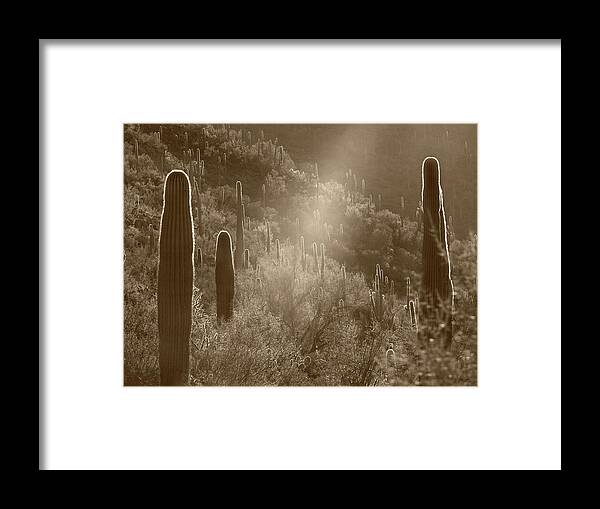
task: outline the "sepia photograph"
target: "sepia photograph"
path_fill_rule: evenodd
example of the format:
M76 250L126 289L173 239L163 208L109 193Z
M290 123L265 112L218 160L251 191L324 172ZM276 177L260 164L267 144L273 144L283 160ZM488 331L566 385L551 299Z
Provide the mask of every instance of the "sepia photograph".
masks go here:
M124 382L128 386L477 386L477 124L128 124L124 128Z

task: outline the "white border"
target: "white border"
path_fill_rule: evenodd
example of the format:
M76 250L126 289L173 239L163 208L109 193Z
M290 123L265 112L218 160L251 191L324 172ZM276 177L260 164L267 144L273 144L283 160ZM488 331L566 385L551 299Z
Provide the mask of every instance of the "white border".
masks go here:
M51 469L236 468L437 469L555 469L561 466L561 247L561 53L559 44L263 44L235 43L93 44L43 43L42 112L45 234L44 281L45 322L43 379L45 411L43 467ZM475 122L479 124L479 388L462 389L267 389L123 388L122 383L122 122Z

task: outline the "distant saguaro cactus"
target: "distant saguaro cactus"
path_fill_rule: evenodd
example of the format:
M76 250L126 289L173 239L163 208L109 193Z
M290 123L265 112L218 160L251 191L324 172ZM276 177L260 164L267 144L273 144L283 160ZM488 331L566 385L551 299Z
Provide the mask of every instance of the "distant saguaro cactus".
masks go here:
M401 226L404 227L404 223L405 207L405 201L404 196L401 196L400 203L400 210L401 208L400 218Z
M419 201L418 205L415 212L417 227L416 232L418 232L422 230L423 220L423 214L422 201Z
M418 322L415 305L414 301L410 301L409 306L410 317L411 325L412 326L418 330Z
M318 250L316 242L313 242L312 246L313 262L314 272L318 272Z
M236 183L236 214L237 212L236 234L235 255L234 257L236 269L241 269L243 264L244 242L244 213L243 196L242 183L238 180Z
M306 270L306 260L305 243L304 236L300 236L300 256L302 268L304 270Z
M265 237L266 247L266 252L270 254L271 250L271 236L270 225L269 221L265 219L265 233L266 239Z
M187 175L183 171L175 170L168 174L165 180L163 199L163 208L160 227L158 277L157 292L158 316L160 385L187 385L189 377L189 349L192 318L193 266L193 254L194 248L190 185Z
M263 182L262 187L263 206L263 207L266 211L267 205L267 197L266 190L266 186Z
M215 275L217 306L217 321L229 320L233 315L234 281L235 270L233 261L232 242L230 234L223 229L217 236L215 267Z
M195 248L194 259L194 266L197 274L199 274L199 272L202 268L203 260L203 256L202 251L200 247Z
M281 250L279 238L278 240L277 238L275 242L276 246L276 252L277 264L280 265L281 263Z
M250 265L249 249L245 248L244 253L243 266L245 270L249 269Z
M447 239L447 230L439 161L434 157L426 157L422 164L423 235L422 260L422 299L419 314L421 318L421 329L427 338L443 336L446 348L451 344L452 338L453 287Z
M321 260L320 267L320 275L321 281L324 281L325 267L325 247L323 243L321 243L320 246L320 256Z
M406 283L406 304L408 307L411 299L411 288L410 277L406 277L405 281Z

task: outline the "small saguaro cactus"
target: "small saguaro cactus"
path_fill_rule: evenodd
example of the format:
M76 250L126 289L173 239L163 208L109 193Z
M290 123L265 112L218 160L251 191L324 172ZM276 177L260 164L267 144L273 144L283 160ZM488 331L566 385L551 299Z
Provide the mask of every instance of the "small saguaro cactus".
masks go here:
M152 224L148 224L148 248L151 254L154 250L155 246L155 232Z
M388 348L386 351L386 366L389 368L394 368L396 359L395 354L393 348Z
M423 220L423 212L422 201L419 201L415 213L417 225L417 229L416 231L418 232L422 230Z
M270 225L269 221L265 219L265 234L266 252L270 254L271 250L271 236Z
M244 213L243 196L242 183L237 180L236 185L237 222L236 225L236 243L234 261L235 259L235 268L240 269L243 264L244 242Z
M215 275L217 306L217 319L219 322L231 319L233 315L234 283L234 277L235 273L233 260L232 243L230 234L223 229L218 235L216 244L215 267Z
M267 205L267 197L266 190L266 186L263 182L262 187L263 206L263 207L266 211Z
M325 247L323 243L321 243L320 246L320 277L322 281L324 281L325 267Z
M447 230L439 161L434 157L426 157L422 164L423 239L422 256L422 297L420 312L422 331L426 338L443 336L445 347L450 346L452 339L453 287L447 239Z
M344 264L342 264L341 267L341 276L342 290L342 294L344 297L345 299L346 289L346 269Z
M250 260L249 249L246 248L244 251L244 254L243 267L245 270L249 269L250 265Z
M200 247L195 248L194 259L194 265L196 273L197 273L198 275L202 268L203 258L203 256L202 251Z
M300 236L300 258L303 271L304 270L306 270L306 258L305 245L305 241L304 236Z
M186 385L189 380L189 354L192 319L193 268L193 254L194 248L190 185L187 175L183 171L175 170L167 175L164 186L163 205L160 227L157 295L158 313L160 385Z
M276 252L277 264L280 265L281 263L281 248L279 239L276 239L275 243L276 247Z
M405 201L404 196L401 196L400 199L400 211L401 209L400 218L401 226L404 227L404 223L405 207Z
M416 309L414 301L410 301L409 305L409 309L411 326L418 330L418 320L416 312Z
M406 283L406 304L408 307L411 299L411 286L410 277L406 277L405 281Z
M313 262L314 272L318 272L318 250L316 242L313 242L312 245Z
M361 183L361 187L362 195L365 196L366 190L366 183L364 178L363 178Z

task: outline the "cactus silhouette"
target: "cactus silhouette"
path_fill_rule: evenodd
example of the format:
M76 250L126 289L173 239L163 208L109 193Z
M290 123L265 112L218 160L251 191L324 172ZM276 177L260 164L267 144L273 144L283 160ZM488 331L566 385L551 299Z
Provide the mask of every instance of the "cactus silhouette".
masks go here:
M233 314L234 282L234 277L235 273L233 261L232 242L230 234L227 231L223 230L218 234L216 246L215 272L215 276L217 303L217 320L220 322L232 318Z
M239 181L236 182L236 211L237 215L236 232L236 236L235 255L234 260L236 269L241 269L243 265L244 241L244 213L243 196L242 183Z
M312 246L313 262L314 272L318 272L318 250L316 242L313 242Z
M423 241L422 252L422 298L419 311L421 318L421 330L426 338L443 336L446 348L451 344L452 338L453 288L447 238L447 230L439 161L434 157L426 157L422 164Z
M160 385L187 385L189 377L189 353L192 318L193 266L193 254L194 248L190 185L187 175L183 171L175 170L167 175L164 186L163 205L160 228L157 296L158 310Z
M411 288L410 277L406 277L405 281L406 283L406 304L408 307L411 299Z

